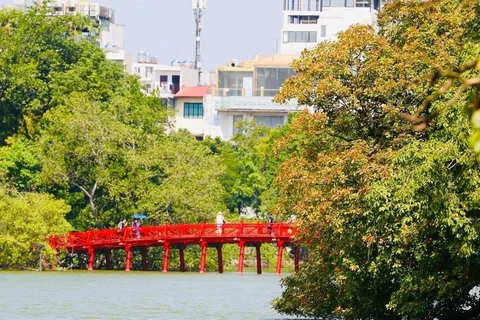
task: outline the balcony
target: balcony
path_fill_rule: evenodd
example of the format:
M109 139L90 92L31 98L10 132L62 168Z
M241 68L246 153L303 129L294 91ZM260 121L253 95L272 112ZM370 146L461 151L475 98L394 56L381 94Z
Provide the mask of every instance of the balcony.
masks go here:
M214 96L235 97L235 96L242 97L269 97L273 98L279 92L281 88L277 89L266 89L262 88L258 89L234 88L212 88L209 93Z
M272 97L248 96L219 96L207 95L204 99L204 104L218 111L249 112L263 112L261 113L269 112L282 113L303 110L304 106L299 106L295 100L290 101L285 104L279 104L272 101Z

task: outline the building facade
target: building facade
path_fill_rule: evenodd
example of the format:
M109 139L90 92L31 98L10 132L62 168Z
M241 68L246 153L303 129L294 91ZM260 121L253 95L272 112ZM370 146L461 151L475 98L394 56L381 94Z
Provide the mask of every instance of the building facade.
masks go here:
M305 48L310 49L316 46L319 42L324 41L334 40L337 34L354 24L365 24L375 27L378 13L384 0L283 0L283 26L281 32L281 38L279 49L279 54L300 54Z
M289 113L304 108L298 106L294 100L286 104L277 104L272 101L273 97L278 93L285 79L295 74L290 66L292 59L296 57L291 55L257 55L254 60L240 63L236 61L230 63L217 69L217 86L211 89L204 98L204 136L219 137L224 140L231 139L238 129L236 125L239 120L254 120L269 127L274 127L285 124Z
M85 30L84 36L94 38L98 47L103 49L106 55L107 59L117 62L126 66L131 62L128 56L125 52L125 42L124 38L125 26L115 22L115 13L114 9L109 8L100 3L87 0L53 0L49 1L43 0L36 0L37 5L41 5L46 1L47 7L51 9L51 15L55 16L64 15L74 15L79 14L87 16L96 22L94 24L99 30L99 34L94 33L93 30ZM26 0L14 0L17 8L22 9L26 9Z
M205 125L204 136L220 137L225 140L230 139L236 132L236 122L240 120L253 120L271 127L284 124L290 112L295 112L306 107L296 105L296 101L291 101L286 104L280 105L275 103L271 100L280 90L285 79L294 75L291 65L292 60L299 57L300 53L305 49L313 49L319 42L334 40L338 33L357 23L376 26L377 14L385 0L283 0L283 26L281 30L281 38L278 55L258 56L253 60L242 63L233 60L225 66L219 67L217 71L217 88L211 91L204 99Z
M197 86L198 82L198 71L192 68L188 65L179 65L173 62L169 65L156 64L156 60L149 60L145 62L138 62L132 63L132 73L138 76L140 82L144 88L144 93L149 94L155 91L159 94L160 98L164 101L165 105L174 106L174 100L175 96L180 90L183 87Z
M176 130L184 129L188 130L199 139L203 139L204 137L205 124L204 109L204 97L207 95L209 88L205 86L195 86L193 87L185 87L175 94L175 113L174 126Z

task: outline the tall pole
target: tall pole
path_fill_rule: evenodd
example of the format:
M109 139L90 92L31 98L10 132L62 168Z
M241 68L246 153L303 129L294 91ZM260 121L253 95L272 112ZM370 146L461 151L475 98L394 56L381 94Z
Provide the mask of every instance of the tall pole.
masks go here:
M206 0L193 0L192 5L193 3L193 8L196 26L196 37L195 60L195 68L198 72L198 85L201 81L201 56L200 52L201 36L202 25L201 24L201 20L204 10L206 6Z

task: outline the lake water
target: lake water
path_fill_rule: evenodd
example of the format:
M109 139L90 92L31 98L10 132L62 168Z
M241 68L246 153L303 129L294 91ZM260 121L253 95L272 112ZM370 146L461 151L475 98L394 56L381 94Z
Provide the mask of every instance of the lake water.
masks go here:
M272 273L265 273L261 275L254 273L245 273L241 275L234 273L181 273L102 271L74 271L52 272L0 272L0 319L165 319L169 320L212 319L273 320L294 318L281 316L271 308L271 300L281 295L280 282L281 277Z

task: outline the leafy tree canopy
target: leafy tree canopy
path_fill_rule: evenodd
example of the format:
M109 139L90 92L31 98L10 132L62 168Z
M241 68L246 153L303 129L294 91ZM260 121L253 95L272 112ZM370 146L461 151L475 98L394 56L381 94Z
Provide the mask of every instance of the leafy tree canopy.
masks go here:
M279 210L295 212L301 230L299 239L307 242L311 250L311 259L303 264L300 272L284 279L285 292L274 304L277 310L284 313L311 317L357 319L473 319L479 316L480 300L471 290L478 290L479 278L475 270L479 268L478 237L479 179L478 164L467 142L471 131L466 110L469 100L468 92L460 96L453 108L437 115L455 92L446 90L445 94L419 111L418 107L437 87L431 87L430 80L434 71L458 67L478 52L471 26L478 25L478 4L474 2L440 1L396 1L385 6L380 17L378 34L368 27L356 26L340 34L336 42L323 43L313 50L305 52L293 65L298 75L286 81L282 91L276 98L279 102L296 97L300 103L314 107L318 113L302 115L293 125L291 133L276 147L281 151L299 145L284 164L278 178L281 195Z

